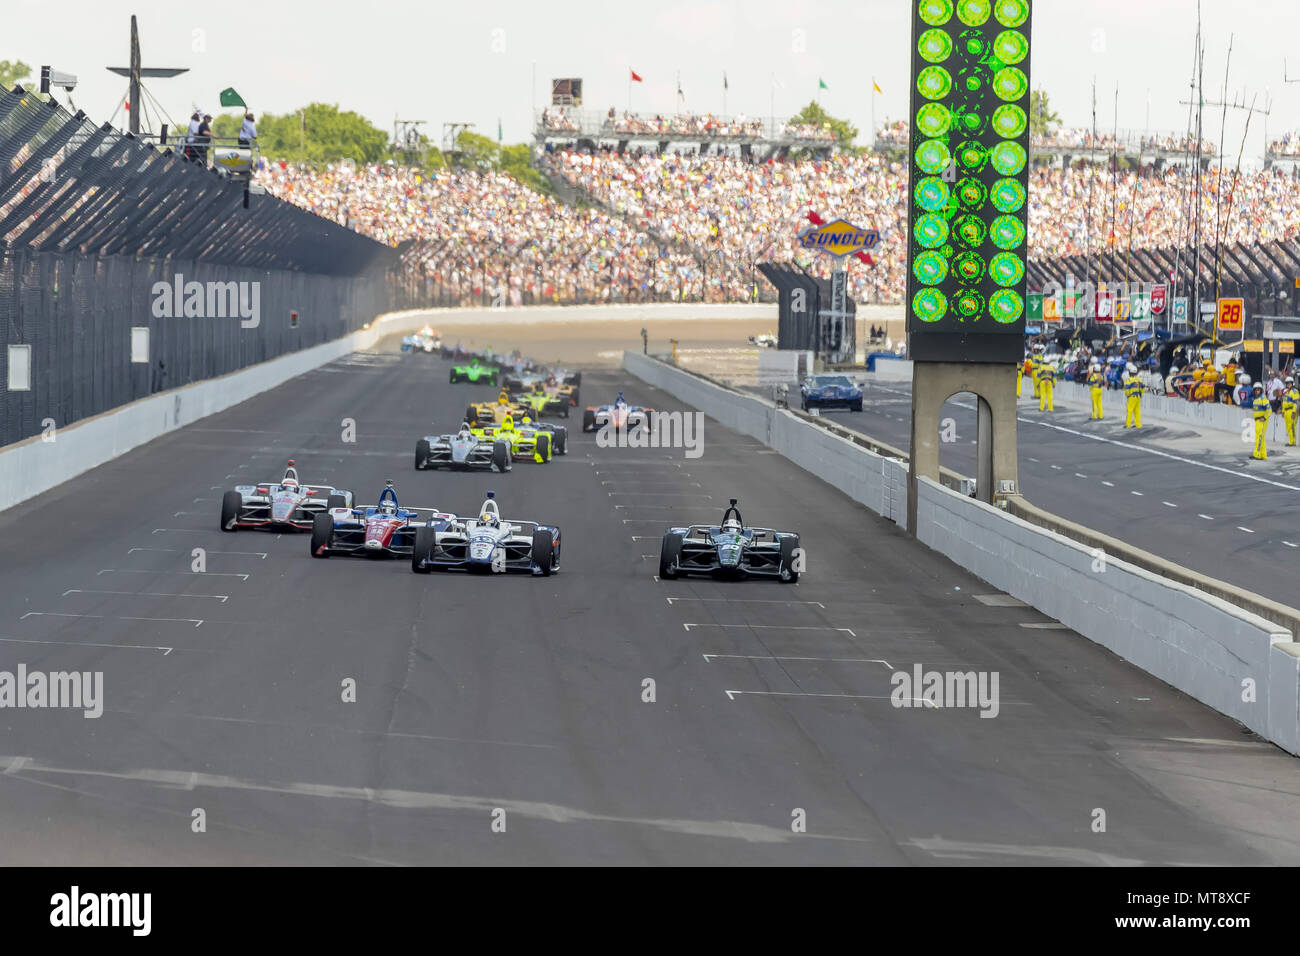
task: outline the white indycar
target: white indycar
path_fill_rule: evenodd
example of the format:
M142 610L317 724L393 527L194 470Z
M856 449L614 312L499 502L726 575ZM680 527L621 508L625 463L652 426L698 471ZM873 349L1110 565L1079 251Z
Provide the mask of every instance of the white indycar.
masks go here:
M412 570L416 573L428 573L434 569L478 571L488 573L520 572L548 576L560 570L561 533L558 527L520 520L502 518L493 491L489 491L477 518L459 518L443 522L433 522L417 529L412 557Z
M232 532L242 528L259 528L279 531L312 529L315 516L336 508L351 508L353 501L352 492L323 485L305 485L300 482L294 460L290 459L281 481L237 486L223 495L220 526L222 531Z
M463 423L455 435L446 434L434 436L426 436L417 442L415 454L415 470L443 468L466 470L480 468L500 472L512 471L513 456L510 442L503 438L489 438L476 435L468 423Z

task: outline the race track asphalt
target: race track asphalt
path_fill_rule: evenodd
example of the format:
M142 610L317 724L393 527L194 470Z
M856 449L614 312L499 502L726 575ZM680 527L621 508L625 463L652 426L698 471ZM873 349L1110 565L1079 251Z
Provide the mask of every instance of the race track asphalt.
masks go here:
M1117 417L1091 423L1087 408L1057 402L1055 413L1040 412L1026 381L1019 409L1018 438L1021 491L1030 502L1062 517L1120 539L1203 574L1226 581L1285 604L1296 605L1297 566L1300 561L1300 453L1294 448L1271 448L1266 463L1251 461L1250 447L1229 434L1147 422L1141 430L1127 430ZM910 445L911 385L905 383L867 384L862 414L835 410L826 412L835 422L906 451ZM976 415L970 396L958 396L946 404L941 420L951 419L953 441L941 445L941 464L967 476L975 474Z
M0 669L103 671L104 716L52 710L0 710L0 859L9 864L1063 864L1300 862L1297 762L1224 718L1006 597L757 443L707 421L703 457L685 458L681 449L603 448L573 420L569 455L499 475L412 471L413 443L428 430L453 430L469 397L491 398L487 386L449 386L443 360L399 357L391 340L146 445L0 517ZM403 503L470 513L491 487L507 515L561 526L563 571L553 578L411 574L408 562L309 557L307 537L217 530L220 493L236 483L277 478L291 456L305 481L335 483L370 504L390 477ZM667 524L717 517L731 495L751 523L801 532L809 569L799 584L656 580L659 538ZM890 674L927 669L998 672L1000 711L892 707ZM583 402L607 401L621 387L630 399L668 410L681 404L613 370L586 374ZM194 572L194 548L206 549L206 570ZM345 681L355 681L356 702L342 700ZM341 440L351 418L356 442Z

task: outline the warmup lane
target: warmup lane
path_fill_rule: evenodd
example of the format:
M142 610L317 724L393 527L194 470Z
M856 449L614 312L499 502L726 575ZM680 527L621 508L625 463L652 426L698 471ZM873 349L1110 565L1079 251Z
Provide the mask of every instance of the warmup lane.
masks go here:
M413 442L430 428L452 429L468 397L490 398L490 388L447 385L444 362L401 358L387 350L356 355L155 442L0 517L0 668L103 669L106 713L96 721L56 711L1 711L0 815L9 863L1126 863L1295 863L1300 857L1293 826L1300 780L1294 760L1070 632L1021 626L1048 622L1030 608L989 606L991 589L765 448L708 421L702 458L667 449L602 448L574 428L569 456L500 476L412 471ZM404 562L309 558L306 537L215 531L220 491L236 483L276 477L289 456L307 481L331 481L370 503L390 476L403 502L467 513L493 487L507 515L556 522L563 530L563 573L550 579L412 575ZM811 567L799 585L655 580L659 538L666 524L714 518L733 494L750 522L801 531ZM890 706L892 672L923 667L999 672L999 716ZM588 403L622 390L661 409L678 406L670 397L612 373L587 374L582 389ZM1091 832L1096 808L1107 812L1107 832ZM51 513L76 537L48 534ZM205 548L206 571L195 573L193 548ZM192 832L195 809L204 810L207 832ZM341 700L346 680L356 681L356 703Z
M1294 563L1300 548L1300 454L1294 449L1272 449L1264 466L1250 461L1248 447L1214 435L1194 444L1196 432L1148 423L1140 432L1125 430L1116 418L1090 423L1087 411L1057 405L1056 413L1042 413L1026 397L1019 406L1020 482L1025 498L1044 509L1203 573L1285 603L1294 603ZM910 443L910 383L865 386L864 409L861 413L826 412L837 423L906 450ZM964 474L975 474L975 412L971 402L958 398L946 404L942 418L951 419L956 441L941 445L941 464Z

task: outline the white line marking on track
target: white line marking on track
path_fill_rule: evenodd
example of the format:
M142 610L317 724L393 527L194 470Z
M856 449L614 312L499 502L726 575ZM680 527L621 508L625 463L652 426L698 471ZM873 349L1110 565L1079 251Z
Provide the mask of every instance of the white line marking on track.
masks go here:
M228 595L186 594L158 592L137 592L93 589L68 589L60 596L66 596L72 593L85 593L100 594L172 597L217 599L223 602L228 601Z
M893 695L867 695L791 692L727 690L725 692L729 699L734 701L738 696L767 696L790 697L853 699L884 700L891 700ZM934 703L921 698L912 697L912 702L920 702L923 706L938 707Z
M797 630L827 630L847 633L852 637L856 637L855 632L848 628L825 626L795 626L773 625L730 624L714 623L692 623L683 623L684 629L688 632L694 627L741 628L758 629Z
M169 655L175 647L140 645L134 645L88 642L51 641L35 640L24 640L8 638L0 638L0 642L11 643L38 644L45 644L80 647L102 647L128 649L145 649L162 651L165 656Z
M152 531L153 534L172 532L197 533L209 533L208 529L187 529L165 528L157 528ZM219 530L214 528L213 531Z
M1115 487L1114 483L1107 481L1103 480L1102 483L1104 486L1111 487Z
M162 570L158 571L145 569L109 569L101 569L96 575L101 575L105 573L127 573L150 574L183 574L213 577L218 576L229 576L238 577L245 581L251 576L246 573L222 572L205 572Z
M1198 517L1202 518L1202 519L1210 521L1214 520L1214 517L1204 514L1198 514Z
M772 661L819 662L850 663L877 663L892 669L888 661L880 659L799 657L767 655L702 654L707 663L719 659L767 660Z
M718 598L677 597L669 597L665 599L671 606L675 602L689 601L717 603L748 604L777 604L789 606L794 605L814 605L824 609L826 605L817 601L791 601L769 600L732 599Z
M1087 475L1080 473L1075 473L1075 478L1086 479Z
M656 497L693 498L698 498L713 499L711 495L699 493L672 493L642 492L607 492L607 496L623 496Z
M1241 526L1237 526L1237 530L1247 533L1253 534L1256 532L1246 527Z
M1162 505L1173 508L1179 507L1174 503L1167 501L1162 501Z
M1136 496L1144 496L1144 493L1143 493L1139 491L1131 491L1130 494Z
M32 616L59 616L81 618L131 620L144 621L193 623L196 628L203 624L203 619L181 619L127 616L115 616L59 612L28 612L20 617L20 621Z
M1021 622L1018 626L1022 628L1033 629L1056 630L1069 630L1068 626L1058 622L1035 622L1029 623Z
M1281 542L1286 546L1293 548L1300 547L1296 544L1288 541Z

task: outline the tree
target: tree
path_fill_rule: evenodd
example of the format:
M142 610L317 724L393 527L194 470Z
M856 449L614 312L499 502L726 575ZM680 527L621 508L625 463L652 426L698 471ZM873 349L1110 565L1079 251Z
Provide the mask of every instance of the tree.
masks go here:
M841 147L851 147L858 134L858 129L846 121L833 117L822 108L814 99L798 113L790 118L789 123L822 127L828 126L833 132L837 142Z
M12 90L14 86L31 75L31 67L21 61L0 60L0 89L5 91Z
M336 105L313 103L300 110L281 115L264 113L257 122L259 146L264 157L290 161L322 164L348 158L360 164L373 163L389 158L388 135L355 112L340 110ZM237 137L243 118L237 114L222 114L213 120L213 134L219 138L232 139Z
M1051 110L1047 94L1041 88L1031 92L1029 125L1031 136L1049 136L1053 134L1062 122L1059 116Z

